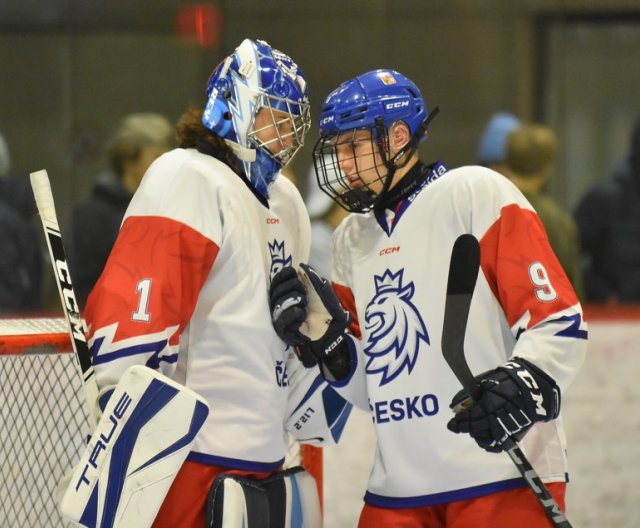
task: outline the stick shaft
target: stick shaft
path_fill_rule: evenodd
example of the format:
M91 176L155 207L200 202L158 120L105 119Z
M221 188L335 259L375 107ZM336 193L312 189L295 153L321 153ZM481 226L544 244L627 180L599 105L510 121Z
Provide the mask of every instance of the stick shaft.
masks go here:
M86 340L84 323L81 317L75 295L56 213L53 196L48 176L44 169L30 174L32 188L41 219L52 264L55 278L63 309L68 326L77 366L82 379L87 404L95 426L97 422L97 398L99 390L96 382L89 349Z

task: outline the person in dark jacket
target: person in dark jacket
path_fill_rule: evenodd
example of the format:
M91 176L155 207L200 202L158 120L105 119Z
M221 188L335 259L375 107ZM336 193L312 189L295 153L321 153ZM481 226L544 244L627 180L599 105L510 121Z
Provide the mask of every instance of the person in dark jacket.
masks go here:
M574 212L580 235L582 253L586 257L584 276L587 300L593 302L619 303L640 302L640 115L636 120L631 136L629 156L616 166L610 178L594 185L583 197Z
M149 165L159 156L172 148L174 130L172 125L164 116L153 113L136 113L125 116L110 142L108 150L109 168L99 174L91 195L88 200L76 207L72 216L72 249L70 253L74 283L79 305L83 308L88 295L100 276L117 236L123 217L131 199Z
M11 170L9 150L4 138L0 134L0 315L25 315L41 308L42 298L42 269L43 261L40 244L41 236L33 219L36 211L35 205L29 184L28 176Z

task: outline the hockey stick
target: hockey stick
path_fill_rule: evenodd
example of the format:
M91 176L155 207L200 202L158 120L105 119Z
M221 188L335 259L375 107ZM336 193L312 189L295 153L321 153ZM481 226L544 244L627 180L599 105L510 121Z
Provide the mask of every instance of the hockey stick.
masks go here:
M480 249L478 241L472 234L462 234L455 242L452 251L448 279L441 347L445 360L472 400L477 400L481 395L481 390L466 361L464 349L464 339L471 302L480 266ZM515 441L509 435L501 446L508 454L527 484L543 507L547 516L556 528L571 528L570 524L554 499Z
M86 340L84 322L81 317L73 288L55 208L54 201L49 179L46 170L41 170L30 174L31 184L39 214L41 219L58 289L66 319L76 360L76 365L82 378L87 404L94 428L98 421L97 400L99 389L94 374L90 353Z

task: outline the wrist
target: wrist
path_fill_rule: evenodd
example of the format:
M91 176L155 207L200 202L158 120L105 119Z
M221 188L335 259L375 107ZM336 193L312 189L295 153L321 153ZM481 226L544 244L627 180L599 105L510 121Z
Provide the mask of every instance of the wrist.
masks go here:
M334 347L329 354L324 356L319 362L322 375L329 382L340 382L345 380L351 372L351 358L347 339L343 336L339 342L336 342Z

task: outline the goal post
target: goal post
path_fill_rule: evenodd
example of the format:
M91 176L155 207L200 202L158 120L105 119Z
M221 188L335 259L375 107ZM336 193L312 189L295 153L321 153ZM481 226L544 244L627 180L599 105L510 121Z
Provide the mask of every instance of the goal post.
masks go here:
M73 525L64 522L58 512L54 497L56 486L64 474L77 463L84 449L86 439L92 432L91 419L88 414L81 377L77 368L66 320L61 318L0 319L0 461L0 517L2 527L65 527ZM322 502L322 449L291 442L284 466L302 465L316 478Z

